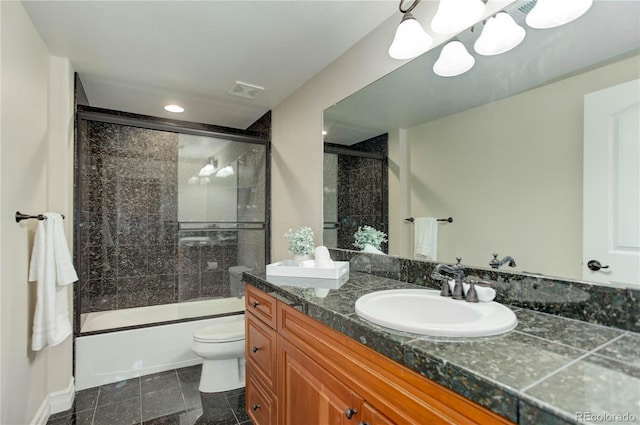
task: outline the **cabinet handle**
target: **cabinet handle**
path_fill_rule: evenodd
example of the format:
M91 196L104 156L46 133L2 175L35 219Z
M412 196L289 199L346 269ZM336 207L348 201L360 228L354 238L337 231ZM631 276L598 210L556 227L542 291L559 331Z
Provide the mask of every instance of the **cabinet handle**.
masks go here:
M345 412L346 418L350 420L354 415L358 413L358 411L357 409L347 408Z
M251 307L258 308L256 307L260 305L260 303L256 301L253 301L251 305L253 306Z
M371 423L367 422L360 421L358 425L371 425L369 424Z
M260 350L260 348L255 346L253 347L252 348L252 352L255 353Z
M253 404L251 408L252 408L253 411L255 411L259 409L260 407L261 406L257 404Z

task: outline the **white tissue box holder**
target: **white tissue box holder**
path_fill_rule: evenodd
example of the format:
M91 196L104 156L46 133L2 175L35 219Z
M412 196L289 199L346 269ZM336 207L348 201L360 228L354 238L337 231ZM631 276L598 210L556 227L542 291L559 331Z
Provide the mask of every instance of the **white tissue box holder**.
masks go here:
M340 279L347 275L348 278L349 268L349 262L338 261L334 261L336 268L314 268L300 267L291 260L287 260L266 265L266 277L273 276L297 277L304 278L329 279Z

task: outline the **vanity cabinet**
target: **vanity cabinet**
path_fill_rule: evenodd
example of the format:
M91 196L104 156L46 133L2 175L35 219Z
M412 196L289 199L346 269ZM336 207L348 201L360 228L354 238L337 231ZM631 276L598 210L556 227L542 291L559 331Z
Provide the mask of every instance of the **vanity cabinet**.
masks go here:
M284 302L274 298L252 286L247 284L247 411L255 425L383 425L406 424L510 424L508 420L376 352L370 348L312 319Z

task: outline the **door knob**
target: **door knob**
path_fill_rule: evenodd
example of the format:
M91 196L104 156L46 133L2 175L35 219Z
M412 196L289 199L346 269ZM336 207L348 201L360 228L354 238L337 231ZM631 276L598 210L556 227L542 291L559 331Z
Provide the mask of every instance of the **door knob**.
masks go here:
M590 260L587 264L587 266L590 270L595 271L597 271L601 269L605 269L609 268L609 265L603 266L602 266L600 262L596 260Z

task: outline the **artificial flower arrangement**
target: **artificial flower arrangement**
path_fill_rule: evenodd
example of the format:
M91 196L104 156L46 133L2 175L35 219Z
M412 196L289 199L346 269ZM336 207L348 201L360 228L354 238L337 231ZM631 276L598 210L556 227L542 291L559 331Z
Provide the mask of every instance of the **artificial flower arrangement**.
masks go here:
M295 230L290 229L283 235L288 239L289 245L288 253L295 256L313 254L315 249L313 230L306 225Z
M383 232L377 230L370 226L366 225L364 226L360 226L354 235L355 241L353 245L363 250L367 245L370 245L379 251L381 248L381 244L387 241L387 235Z

